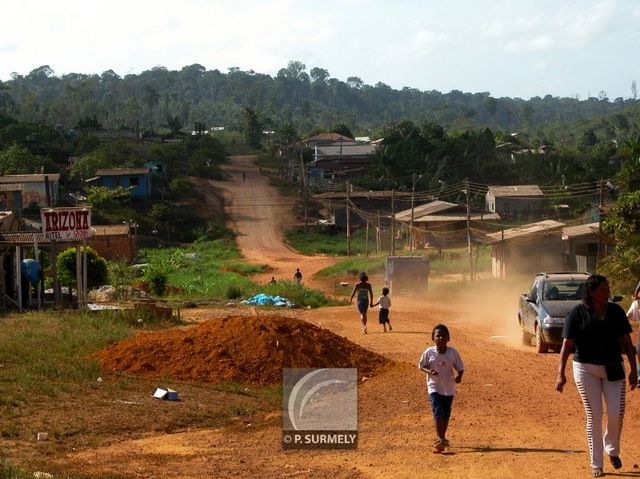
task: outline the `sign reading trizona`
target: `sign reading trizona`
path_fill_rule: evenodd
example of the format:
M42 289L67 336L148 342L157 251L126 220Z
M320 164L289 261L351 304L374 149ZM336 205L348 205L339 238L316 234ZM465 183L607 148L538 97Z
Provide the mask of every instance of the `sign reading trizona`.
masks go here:
M80 208L55 208L41 209L41 219L43 231L46 238L51 239L81 239L91 237L91 212L90 208L82 207Z

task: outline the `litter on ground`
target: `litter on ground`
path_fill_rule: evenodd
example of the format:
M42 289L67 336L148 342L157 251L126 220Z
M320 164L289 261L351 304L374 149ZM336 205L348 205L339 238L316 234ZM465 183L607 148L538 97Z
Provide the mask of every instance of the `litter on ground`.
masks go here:
M296 307L295 303L290 302L289 300L280 296L273 296L262 293L260 293L241 302L244 304L257 305L271 305L281 307L286 307L291 308Z

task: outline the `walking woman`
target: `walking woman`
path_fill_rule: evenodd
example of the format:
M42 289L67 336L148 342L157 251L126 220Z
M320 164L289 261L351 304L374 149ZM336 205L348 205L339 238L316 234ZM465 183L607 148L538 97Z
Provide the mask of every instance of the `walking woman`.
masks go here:
M624 311L620 306L609 301L610 291L607 279L600 275L592 275L587 279L582 303L571 310L566 317L563 330L563 339L555 389L561 393L566 382L565 371L567 360L575 346L573 361L573 376L586 413L586 428L590 457L592 476L599 477L603 475L603 451L607 454L613 469L622 468L622 462L619 456L620 441L625 405L625 374L622 353L626 354L630 367L628 378L630 391L636 388L638 380L634 349L630 335L632 329ZM602 434L603 396L607 414L606 429Z
M363 271L359 276L359 282L354 285L354 288L349 301L351 303L353 302L353 298L357 295L357 301L356 303L362 324L362 331L365 335L367 332L367 316L368 308L373 306L373 294L371 285L368 281L368 275Z

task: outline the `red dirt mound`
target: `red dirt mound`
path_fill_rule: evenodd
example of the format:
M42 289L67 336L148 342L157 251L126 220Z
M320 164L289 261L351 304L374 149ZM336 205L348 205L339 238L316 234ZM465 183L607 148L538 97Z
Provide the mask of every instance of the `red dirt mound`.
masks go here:
M282 368L290 367L295 368L325 367L358 368L358 377L371 376L391 361L327 330L304 321L279 316L259 317L245 317L238 316L210 320L192 328L140 334L134 338L118 343L95 354L105 369L122 373L155 377L166 375L181 380L196 380L214 383L227 382L255 383L266 385L280 383L282 376Z

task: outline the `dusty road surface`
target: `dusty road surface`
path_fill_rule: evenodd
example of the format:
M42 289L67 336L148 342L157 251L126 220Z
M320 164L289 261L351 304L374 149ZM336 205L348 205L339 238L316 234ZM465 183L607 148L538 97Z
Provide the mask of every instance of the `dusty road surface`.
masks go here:
M323 256L311 257L301 255L290 249L283 241L283 230L296 222L291 213L295 199L282 197L277 190L269 185L269 177L261 174L256 166L254 156L236 156L231 163L223 166L227 181L218 182L209 180L210 185L222 191L225 201L225 210L228 216L228 226L238 233L237 242L245 258L251 262L269 265L272 270L255 278L258 282L267 283L273 275L278 281L283 279L293 281L296 268L300 268L303 275L303 283L309 287L323 287L322 283L314 280L313 274L337 260Z
M358 411L359 447L353 451L284 451L280 443L281 433L278 412L252 418L252 424L220 429L198 429L163 435L141 435L133 440L108 441L99 447L72 452L61 459L71 471L151 478L350 478L590 478L582 408L569 371L569 383L562 394L553 391L558 354L540 355L519 343L519 332L515 326L517 290L487 288L482 294L467 297L456 294L417 298L394 296L391 311L392 332L384 333L373 319L367 335L361 333L354 307L348 306L288 312L345 337L362 346L395 361L396 365L359 384ZM322 282L311 278L313 272L333 261L329 258L308 258L293 252L281 243L281 226L288 223L288 206L258 173L250 157L236 157L228 168L232 180L212 186L223 186L230 206L231 227L240 232L239 244L248 260L272 265L275 274L292 278L296 267L301 267L306 282L322 288ZM430 331L440 321L451 327L452 344L460 351L467 369L455 399L449 433L451 448L444 454L432 453L433 428L424 388L424 375L415 368L420 354L430 343ZM610 476L640 478L640 392L629 393L621 457L625 466L614 474L607 462L604 469ZM193 317L199 320L221 315L221 311L193 310ZM373 278L375 294L380 294L380 278Z

